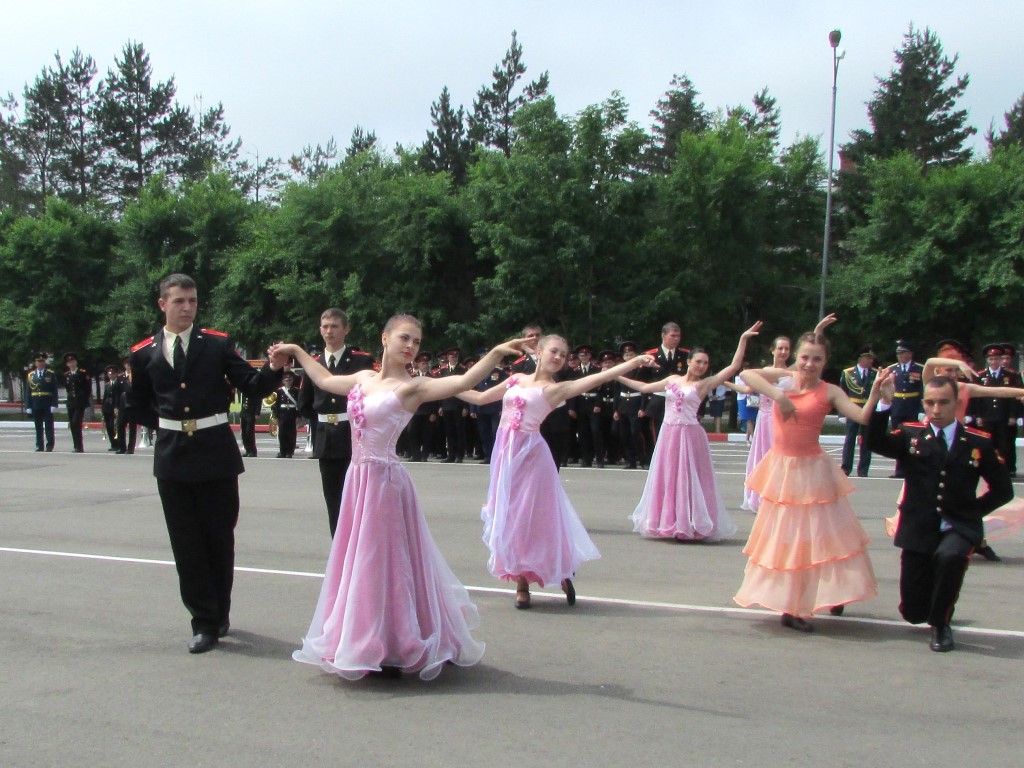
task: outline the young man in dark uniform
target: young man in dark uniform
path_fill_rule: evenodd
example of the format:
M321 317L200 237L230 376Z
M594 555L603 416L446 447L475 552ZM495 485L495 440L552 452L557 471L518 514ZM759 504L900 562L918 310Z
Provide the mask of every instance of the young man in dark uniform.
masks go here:
M981 544L984 534L983 517L1012 499L1013 489L1002 458L987 433L968 428L956 420L958 393L956 382L945 376L936 376L925 386L923 402L927 423L906 422L891 432L887 431L888 404L892 399L891 373L885 372L881 383L882 400L869 425L867 443L872 451L901 461L905 474L905 492L900 505L900 519L893 543L902 549L900 577L900 613L912 624L926 622L932 627L930 647L935 652L953 651L954 643L950 623L972 552ZM985 479L989 490L977 497L978 480Z
M991 434L994 444L1006 461L1011 477L1016 475L1016 454L1015 441L1017 410L1018 401L1006 398L973 397L968 412L972 416L975 427ZM1019 374L1003 367L1003 344L987 344L982 350L988 365L978 372L978 384L988 387L1021 387ZM1010 428L1011 422L1013 426L1012 434Z
M129 418L142 425L157 428L158 436L154 451L154 471L178 573L182 600L190 613L193 635L187 647L191 654L210 651L228 631L234 563L234 529L239 513L238 476L245 468L227 415L232 387L252 396L266 396L277 387L285 360L273 359L260 370L253 369L239 354L226 334L193 326L198 304L196 283L187 275L173 274L161 280L159 306L166 318L165 328L131 348L132 387L129 396Z
M66 404L68 416L68 427L72 440L74 453L84 453L83 434L83 424L86 411L90 404L91 390L91 380L84 368L79 368L77 355L73 352L67 352L63 359L67 369L62 376L62 383L66 391Z
M240 420L240 432L243 448L243 457L257 457L258 453L256 438L256 424L262 408L262 398L242 394Z
M113 365L108 365L105 370L105 381L102 396L101 410L103 418L105 431L107 435L109 444L108 451L117 451L116 432L116 418L118 406L116 398L116 380L118 376L118 369Z
M445 438L446 454L445 463L463 463L466 452L465 418L468 413L468 406L456 397L451 397L443 399L438 408L438 414L442 420ZM465 368L459 363L461 352L457 347L448 348L444 353L446 362L433 374L440 378L455 375L460 375L465 372Z
M659 381L671 375L682 375L686 373L689 349L680 347L681 327L672 321L663 326L661 334L662 340L660 346L644 352L655 357L654 366L644 369L648 381ZM664 416L665 392L658 392L644 398L641 417L649 420L652 447L656 441Z
M33 417L36 436L36 452L52 452L55 443L53 415L57 408L59 400L57 378L55 372L46 366L47 355L40 353L34 357L35 368L27 374L27 394L26 413Z
M890 415L890 425L895 428L906 422L916 422L921 412L921 405L923 394L923 366L913 360L914 349L907 340L897 340L896 345L897 362L889 367L895 387L894 398ZM903 472L898 460L892 478L903 478Z
M345 397L326 392L316 387L308 375L304 373L299 395L299 414L308 420L317 422L313 440L313 457L318 460L330 531L333 539L337 524L345 477L351 458L351 437ZM333 373L345 375L372 368L373 361L370 355L345 344L350 328L346 315L340 308L327 308L321 315L319 330L324 343L324 351L318 362Z
M871 387L877 376L877 372L874 367L877 363L877 359L870 346L859 350L857 364L843 370L839 386L855 405L862 406L867 401ZM870 465L871 451L864 441L865 429L857 422L847 419L844 443L842 454L841 469L846 475L850 475L853 470L855 448L860 442L860 452L857 464L857 476L867 478Z
M276 458L292 458L296 447L299 389L294 386L294 375L290 372L285 372L282 378L282 384L276 391L276 397L272 410L278 422L278 431L279 451Z

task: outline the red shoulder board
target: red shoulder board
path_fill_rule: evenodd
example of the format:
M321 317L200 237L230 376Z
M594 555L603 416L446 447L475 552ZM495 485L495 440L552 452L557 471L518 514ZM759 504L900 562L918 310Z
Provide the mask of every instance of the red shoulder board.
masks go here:
M152 343L154 337L151 336L137 343L129 350L133 353Z
M691 350L688 348L683 348L681 347L677 349L679 350L686 353L688 355L690 354Z
M358 355L363 356L370 357L370 353L360 350L353 349L352 352L353 355Z
M522 355L517 359L512 362L511 365L515 365L526 360L527 356L526 355Z
M991 438L991 433L973 428L965 425L964 430L965 432L973 435L982 437L987 438Z
M650 355L653 356L657 354L659 350L660 349L656 347L646 351L642 354Z
M224 332L216 330L203 328L202 331L203 333L225 338L229 335Z
M919 428L922 428L926 426L926 424L922 422L903 422L903 426Z

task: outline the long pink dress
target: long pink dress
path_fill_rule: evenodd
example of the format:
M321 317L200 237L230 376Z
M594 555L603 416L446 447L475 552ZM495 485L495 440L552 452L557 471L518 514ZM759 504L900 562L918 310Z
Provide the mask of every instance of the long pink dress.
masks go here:
M517 377L506 382L502 414L490 464L490 481L487 500L481 515L484 525L483 540L490 550L488 567L491 574L501 579L513 579L521 576L542 586L573 577L581 562L600 558L600 554L572 506L562 486L548 445L539 432L540 424L552 409L541 387L519 387Z
M485 645L475 640L469 631L479 626L479 615L465 588L451 571L429 533L410 478L395 453L396 440L411 417L391 390L364 397L358 385L348 396L353 451L341 503L340 514L315 612L301 649L293 653L294 660L311 664L347 679L357 679L384 666L400 668L404 673L417 671L422 679L436 678L447 660L464 667L480 662Z
M867 552L868 537L846 498L855 486L819 446L819 434L825 417L830 410L827 385L823 382L808 391L788 393L797 410L795 416L783 421L777 408L773 414L773 447L753 471L747 483L761 495L761 504L744 552L749 557L742 584L733 600L743 607L755 605L805 618L823 609L868 599L877 595L877 583Z
M774 401L767 396L759 395L760 399L758 416L752 437L746 464L745 475L748 479L753 471L770 449L772 440L772 419ZM760 503L760 497L758 493L745 484L743 501L740 509L756 513Z
M667 385L665 415L654 451L646 483L640 500L632 515L634 531L650 537L713 541L732 535L736 530L720 498L713 467L708 437L697 416L701 400L695 387L683 388L674 383Z

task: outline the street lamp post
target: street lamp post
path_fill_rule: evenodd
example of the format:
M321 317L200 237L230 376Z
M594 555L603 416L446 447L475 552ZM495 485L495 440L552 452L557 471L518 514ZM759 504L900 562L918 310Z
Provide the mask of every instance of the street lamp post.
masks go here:
M829 148L828 172L824 231L822 257L822 266L819 307L819 319L825 317L825 298L830 242L832 199L833 183L833 163L836 107L837 95L837 79L839 63L845 56L845 52L839 53L837 49L841 39L841 31L837 29L829 32L829 42L833 52L833 80Z

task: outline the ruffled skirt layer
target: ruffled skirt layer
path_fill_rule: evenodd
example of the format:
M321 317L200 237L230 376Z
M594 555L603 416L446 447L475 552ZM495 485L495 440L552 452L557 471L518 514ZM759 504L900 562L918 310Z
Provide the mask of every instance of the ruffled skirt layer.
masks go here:
M761 414L756 423L752 437L747 459L745 473L748 479L770 449L772 440L772 419L769 411ZM757 513L760 503L760 495L745 484L743 501L740 509Z
M736 530L720 498L711 458L710 447L706 432L700 425L665 424L660 431L642 497L631 517L636 532L649 537L713 541L732 535Z
M877 583L867 552L868 537L846 498L855 486L825 454L808 457L789 457L770 451L751 474L747 484L761 495L760 508L744 552L749 558L742 584L734 599L742 607L759 606L805 618L827 608L865 600L877 596Z
M357 679L388 666L432 680L448 661L465 667L481 661L485 645L472 637L471 631L479 626L479 615L467 591L450 569L429 533L408 475L399 464L367 463L350 466L338 525L314 617L300 649L292 657L347 679Z

